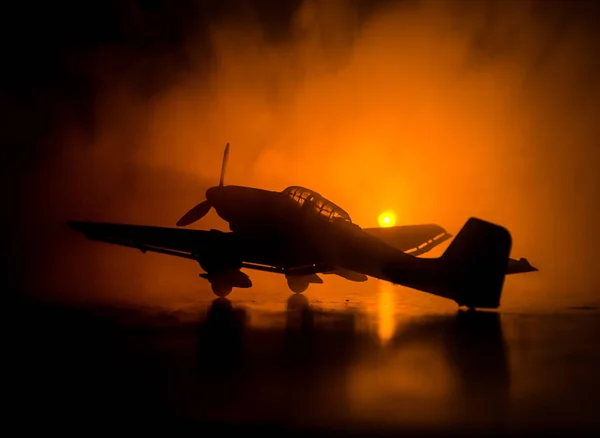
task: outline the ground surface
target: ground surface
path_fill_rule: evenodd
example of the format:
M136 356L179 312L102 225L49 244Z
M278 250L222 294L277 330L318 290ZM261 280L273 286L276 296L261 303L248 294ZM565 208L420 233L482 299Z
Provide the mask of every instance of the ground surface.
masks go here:
M381 290L377 296L331 296L326 300L316 294L264 296L257 292L216 300L205 296L181 306L167 308L80 303L76 304L20 300L6 306L5 356L8 417L24 427L44 425L111 424L116 421L145 425L174 420L206 427L219 427L223 434L231 428L258 428L335 435L347 433L394 432L441 435L468 430L483 430L506 433L537 431L564 433L599 431L600 381L600 312L593 307L562 308L534 313L516 309L496 312L459 312L454 305L429 305L399 299L396 290Z

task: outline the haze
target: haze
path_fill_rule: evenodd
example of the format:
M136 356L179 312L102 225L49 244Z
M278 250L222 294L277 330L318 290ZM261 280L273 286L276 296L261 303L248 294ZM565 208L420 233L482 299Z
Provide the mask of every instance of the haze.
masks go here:
M600 155L598 64L591 41L596 27L592 2L378 1L369 9L364 2L305 1L283 6L265 19L261 2L246 2L236 14L219 13L208 22L206 11L186 5L178 13L170 4L157 13L133 5L127 9L105 6L108 14L119 14L122 41L92 45L94 49L65 58L63 70L85 80L92 92L79 108L69 96L75 86L65 78L61 89L41 69L27 74L54 91L37 94L32 103L12 102L6 112L5 143L29 142L37 147L6 154L11 168L19 172L4 185L17 200L17 213L7 220L17 230L5 247L11 276L17 288L87 296L107 294L149 301L168 294L187 297L211 294L192 262L84 241L63 227L68 218L171 226L192 206L203 199L206 188L217 183L223 146L232 143L226 183L281 190L290 185L310 186L343 207L361 227L375 226L382 210L395 210L398 224L438 223L455 234L471 215L504 225L513 232L513 257L527 257L541 272L507 279L507 293L522 300L546 294L559 295L575 303L595 301L600 284L596 260ZM285 282L265 274L252 274L256 288L284 288ZM225 229L225 224L212 213L194 227ZM328 278L320 290L374 286L352 285ZM28 128L43 119L49 128L37 137ZM169 24L158 28L159 15ZM287 22L283 10L291 12Z

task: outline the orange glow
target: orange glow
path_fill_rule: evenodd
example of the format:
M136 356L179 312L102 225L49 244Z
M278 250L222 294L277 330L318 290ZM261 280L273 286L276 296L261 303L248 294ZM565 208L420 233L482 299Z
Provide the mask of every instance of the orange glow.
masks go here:
M379 286L378 303L378 327L377 331L379 339L382 345L385 345L394 334L395 330L395 305L393 285L391 283L384 281L377 282Z
M204 199L205 188L218 182L224 144L232 143L226 183L281 190L290 185L308 186L343 207L360 227L377 226L378 213L387 208L397 212L399 225L437 223L455 235L470 215L504 225L513 233L513 257L527 257L541 272L507 278L507 288L567 291L595 291L600 285L595 267L598 238L593 232L600 216L596 209L598 194L598 86L582 91L585 78L594 78L577 31L558 42L547 40L545 25L516 2L499 2L492 27L480 2L463 2L468 14L451 2L389 2L356 24L353 2L303 1L295 13L287 41L272 44L259 23L219 22L210 27L210 59L204 59L205 44L194 39L205 32L182 35L187 60L184 70L165 62L149 64L144 56L138 65L134 56L108 48L79 70L94 72L91 83L108 84L95 99L93 135L84 135L67 110L54 140L60 148L30 168L20 204L27 206L27 242L19 242L32 257L32 287L72 290L75 297L92 288L104 295L138 294L153 303L156 296L179 293L183 299L212 296L195 263L87 242L65 229L65 220L75 219L171 226L192 206ZM141 66L152 65L156 75L177 78L147 99L139 98L140 83L145 83ZM255 287L281 290L285 285L275 276L251 272ZM212 212L193 228L227 230L227 225ZM125 59L138 66L116 81L109 77ZM531 300L532 294L508 293L506 299ZM394 226L396 215L387 219L379 217L379 226ZM334 294L329 278L318 293ZM357 290L363 291L370 286L359 284ZM231 297L244 297L237 289Z
M392 211L385 211L380 214L378 218L378 222L380 227L390 227L395 226L396 222L396 214Z

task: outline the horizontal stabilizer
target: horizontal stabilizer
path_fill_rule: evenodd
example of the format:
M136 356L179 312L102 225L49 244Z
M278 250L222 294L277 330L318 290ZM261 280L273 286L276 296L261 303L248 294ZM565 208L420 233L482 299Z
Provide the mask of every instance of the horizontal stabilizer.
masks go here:
M537 272L538 269L531 265L529 261L525 258L521 258L517 260L510 258L507 268L507 274L512 274L532 272Z

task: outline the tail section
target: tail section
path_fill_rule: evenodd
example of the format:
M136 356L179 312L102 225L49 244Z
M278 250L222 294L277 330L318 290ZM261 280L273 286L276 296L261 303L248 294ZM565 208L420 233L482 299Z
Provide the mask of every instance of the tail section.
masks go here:
M452 290L451 294L458 304L475 308L495 308L499 306L512 244L512 239L509 231L505 228L477 218L470 218L463 227L439 260L441 267L448 275L448 287Z

